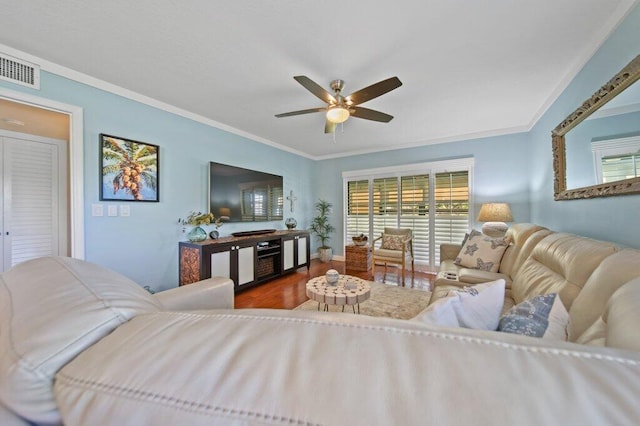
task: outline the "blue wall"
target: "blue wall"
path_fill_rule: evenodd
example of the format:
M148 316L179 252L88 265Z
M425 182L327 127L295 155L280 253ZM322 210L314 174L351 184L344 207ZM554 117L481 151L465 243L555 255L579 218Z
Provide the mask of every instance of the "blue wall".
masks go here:
M552 229L603 239L634 247L640 247L640 225L638 213L640 209L640 195L631 195L583 200L553 201L553 178L550 131L555 127L630 61L640 53L640 6L637 6L583 68L563 93L536 124L529 134L532 164L531 187L531 218L533 222L542 224Z
M308 228L314 194L312 177L313 161L113 94L43 71L40 92L0 81L1 86L61 102L82 107L84 111L84 172L85 258L120 272L142 285L158 290L174 287L178 281L178 241L186 239L176 221L193 210L204 211L207 207L208 162L214 161L262 171L283 176L285 195L292 189L297 197L294 215L289 212L289 202L285 203L285 217L294 216L298 221L298 228ZM100 132L160 145L160 203L143 203L129 202L131 217L107 217L106 204L124 204L125 202L99 202L99 136ZM286 229L283 221L245 224L226 224L218 230L222 236L241 230L268 228ZM91 217L91 206L94 202L104 204L105 217Z

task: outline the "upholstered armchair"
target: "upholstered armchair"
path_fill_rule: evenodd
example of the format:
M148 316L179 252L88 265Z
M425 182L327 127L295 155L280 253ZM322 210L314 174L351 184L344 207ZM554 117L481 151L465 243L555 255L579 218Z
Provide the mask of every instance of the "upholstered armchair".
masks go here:
M412 277L414 273L414 259L412 241L412 230L409 228L391 228L385 227L384 232L381 236L373 240L372 245L372 261L374 270L376 263L383 263L385 267L385 277L388 263L400 265L401 269L401 281L403 286L405 283L405 271L407 265L410 261ZM379 247L375 246L379 243Z

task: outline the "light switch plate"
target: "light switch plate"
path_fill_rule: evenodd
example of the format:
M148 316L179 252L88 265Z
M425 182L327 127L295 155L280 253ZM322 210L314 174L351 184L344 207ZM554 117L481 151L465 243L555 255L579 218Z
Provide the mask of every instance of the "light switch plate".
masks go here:
M104 215L103 205L99 204L92 204L92 216L96 216L95 217Z
M120 205L120 216L125 217L131 216L130 215L130 206L128 205Z
M108 216L111 217L118 216L118 206L116 205L108 205Z

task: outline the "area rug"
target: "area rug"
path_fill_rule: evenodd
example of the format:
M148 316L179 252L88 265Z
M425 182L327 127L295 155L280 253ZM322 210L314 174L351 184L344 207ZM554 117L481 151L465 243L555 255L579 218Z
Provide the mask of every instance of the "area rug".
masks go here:
M374 282L369 282L371 286L371 294L370 299L360 304L360 314L369 316L388 317L399 319L411 319L427 307L432 293L427 291L395 286ZM294 310L318 310L318 302L309 300L294 308ZM329 311L334 312L342 312L342 306L329 305ZM354 315L351 306L346 306L344 313ZM322 310L324 305L319 308Z

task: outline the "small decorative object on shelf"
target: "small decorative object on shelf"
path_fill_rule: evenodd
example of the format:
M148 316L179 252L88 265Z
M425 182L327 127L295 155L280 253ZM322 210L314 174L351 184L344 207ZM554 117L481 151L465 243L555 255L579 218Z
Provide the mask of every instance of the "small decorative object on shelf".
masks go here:
M362 246L366 245L368 241L368 237L366 235L362 234L360 234L360 235L352 237L353 243L358 246Z
M213 230L209 233L209 237L212 239L217 239L219 236L219 232L217 230Z
M332 285L337 285L338 282L340 277L338 272L334 269L330 269L326 272L325 277L327 284Z
M207 232L199 225L206 225L213 224L217 228L222 225L221 219L216 219L212 213L205 213L192 211L185 219L179 218L178 223L184 227L189 226L193 227L187 234L187 238L192 242L197 242L204 241L207 237ZM211 231L214 232L217 234L217 231Z
M297 222L294 217L290 217L285 220L285 224L287 227L287 229L292 230L297 226Z
M207 238L207 234L205 230L199 226L194 226L187 234L187 238L192 242L198 242L203 241Z

